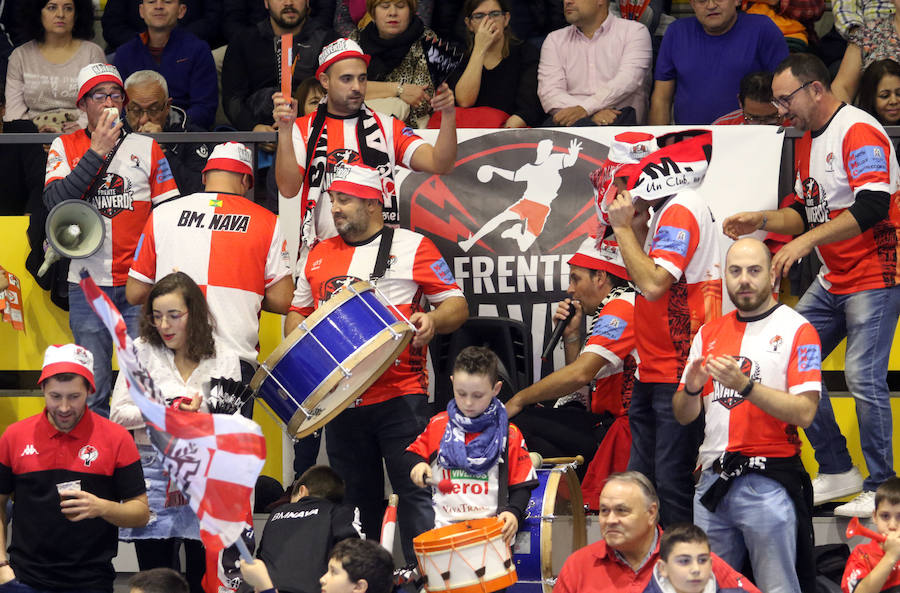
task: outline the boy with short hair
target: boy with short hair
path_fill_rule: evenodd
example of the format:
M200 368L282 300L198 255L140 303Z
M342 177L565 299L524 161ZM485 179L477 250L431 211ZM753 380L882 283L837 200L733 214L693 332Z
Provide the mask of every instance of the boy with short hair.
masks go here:
M654 567L652 577L643 593L720 593L745 591L740 588L721 589L717 585L713 571L712 557L707 534L698 526L686 523L672 525L662 533L659 545L659 559Z
M885 542L880 543L873 540L856 546L851 553L844 571L841 586L843 593L874 593L895 588L900 584L900 570L897 565L900 560L900 478L895 476L882 483L876 490L873 517L877 531L886 536Z
M470 346L461 351L455 360L451 380L455 397L448 403L447 410L433 417L424 431L407 450L410 460L412 481L420 487L448 480L446 491L435 489L432 499L435 512L435 526L439 527L463 520L498 516L504 521L503 536L508 543L512 543L527 506L531 491L537 484L537 477L521 433L517 427L509 422L504 406L496 397L503 383L498 380L498 358L489 348Z
M290 502L277 507L271 514L264 529L257 556L265 562L272 581L281 593L316 593L320 591L319 578L327 568L328 555L335 544L347 538L359 538L361 534L357 509L342 503L344 495L344 481L334 470L327 466L318 465L310 468L299 477L293 485Z

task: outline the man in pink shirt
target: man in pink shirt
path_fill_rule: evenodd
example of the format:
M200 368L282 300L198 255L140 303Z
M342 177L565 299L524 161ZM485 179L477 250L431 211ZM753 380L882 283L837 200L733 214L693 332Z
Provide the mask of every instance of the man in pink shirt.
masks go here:
M637 22L615 17L609 10L609 0L564 0L564 14L569 26L549 34L543 44L538 70L538 94L545 111L551 114L545 125L558 126L587 125L609 125L615 123L644 123L647 115L652 51L650 36L646 27ZM628 118L629 112L622 113L629 107L634 110L634 119Z

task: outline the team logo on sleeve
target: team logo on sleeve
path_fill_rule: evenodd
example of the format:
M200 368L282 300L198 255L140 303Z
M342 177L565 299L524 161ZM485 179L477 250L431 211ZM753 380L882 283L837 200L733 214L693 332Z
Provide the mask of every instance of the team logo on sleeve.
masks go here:
M725 386L714 380L713 383L713 402L717 403L730 410L742 403L745 399L735 390ZM741 356L734 356L735 359L739 366L741 373L755 381L759 380L759 370L751 359Z
M173 175L170 166L165 156L157 161L157 174L155 180L157 184L161 184L165 182L173 179Z
M620 339L624 332L627 326L627 322L619 317L612 315L603 315L597 319L593 327L592 336L600 336L614 341Z
M687 255L690 238L690 233L688 230L672 226L660 226L654 238L652 249L671 252L683 257Z
M864 174L876 172L884 173L888 173L888 168L886 156L883 148L879 146L867 145L850 152L848 163L849 171L851 178L855 179Z
M46 172L49 173L57 170L62 162L62 158L58 151L54 150L50 150L48 154L46 169Z
M804 345L798 346L797 350L798 372L812 371L821 369L821 350L819 345Z
M448 265L445 260L442 258L432 263L430 267L435 274L444 284L449 285L455 283L454 277Z
M85 445L79 450L78 454L78 458L84 463L85 467L89 467L99 456L98 450L92 445Z

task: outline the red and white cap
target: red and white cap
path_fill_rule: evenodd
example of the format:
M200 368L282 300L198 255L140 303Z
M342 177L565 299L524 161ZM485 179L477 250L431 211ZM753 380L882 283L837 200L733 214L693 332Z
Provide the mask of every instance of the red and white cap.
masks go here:
M362 199L373 199L385 204L384 189L380 173L375 169L363 164L354 164L340 163L335 166L331 183L328 188L328 192L339 192Z
M110 64L100 63L93 63L85 66L80 70L77 76L78 91L76 103L80 102L85 95L98 85L107 82L111 82L117 84L124 89L124 85L119 72L116 67Z
M250 175L251 187L253 186L253 175L252 154L251 150L241 143L235 142L226 142L215 146L212 151L202 172L205 173L212 170L218 170Z
M595 189L595 209L601 221L605 224L609 224L607 213L609 206L615 198L618 192L613 184L613 180L622 174L624 166L638 163L658 148L657 141L653 135L645 132L628 131L616 135L610 145L608 157L601 167L597 169L590 175L590 179Z
M362 59L368 67L371 57L364 53L360 45L356 42L348 38L340 38L325 46L321 51L318 59L319 65L315 73L317 77L333 64L344 59L355 58Z
M588 269L605 271L625 280L630 280L625 264L620 252L617 242L607 239L599 239L594 236L588 236L582 243L577 251L568 261L569 266L576 266Z
M62 373L73 373L84 377L90 385L92 391L96 390L94 381L93 368L93 354L83 347L75 344L66 344L62 345L50 345L45 352L42 370L38 383L42 383L47 379Z

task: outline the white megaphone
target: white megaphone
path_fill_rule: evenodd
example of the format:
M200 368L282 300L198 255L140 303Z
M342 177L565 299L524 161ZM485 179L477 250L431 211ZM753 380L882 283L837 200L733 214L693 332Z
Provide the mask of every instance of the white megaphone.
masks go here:
M64 201L53 207L47 218L45 228L48 246L45 253L44 261L38 272L38 276L43 276L52 264L62 257L77 259L89 257L99 250L105 238L105 224L98 210L91 203L81 200L73 199Z

